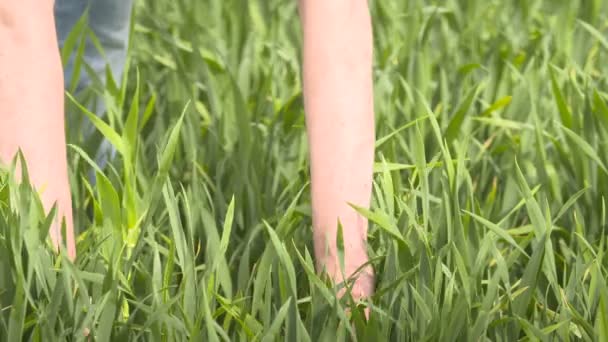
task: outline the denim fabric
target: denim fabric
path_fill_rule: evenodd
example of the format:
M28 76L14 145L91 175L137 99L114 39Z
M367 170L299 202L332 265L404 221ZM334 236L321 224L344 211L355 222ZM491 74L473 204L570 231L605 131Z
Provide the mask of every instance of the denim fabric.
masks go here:
M98 39L103 49L103 56L91 42L87 42L84 59L103 80L106 66L109 65L115 79L119 79L123 70L127 51L132 4L132 0L55 0L55 18L59 44L61 48L76 22L82 17L88 6L88 25ZM70 60L65 69L64 77L67 88L73 74L73 60ZM82 72L80 77L79 88L85 87L92 82L87 72Z
M59 47L63 48L65 41L79 19L88 11L87 21L88 27L94 34L102 48L102 52L89 40L85 43L84 62L91 67L97 78L105 83L106 67L110 68L114 80L120 83L125 64L128 44L131 13L133 5L132 0L55 0L55 18ZM80 136L86 141L98 141L99 135L89 120L83 120L82 113L73 113L67 112L68 140L79 140L71 137ZM106 140L102 139L90 152L95 158L98 165L103 168L109 159L115 156L116 152ZM93 83L91 75L85 69L81 69L78 76L76 88L77 93ZM66 89L70 89L74 70L74 61L72 57L64 67L64 85ZM89 109L100 116L105 115L105 107L102 98L97 98L89 104ZM94 177L90 178L94 182Z

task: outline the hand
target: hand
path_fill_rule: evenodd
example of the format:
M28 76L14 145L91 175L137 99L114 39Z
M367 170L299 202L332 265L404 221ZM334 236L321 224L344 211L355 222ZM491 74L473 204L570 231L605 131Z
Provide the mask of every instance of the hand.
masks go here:
M375 274L372 265L365 265L358 273L357 271L361 266L367 263L369 259L366 250L365 243L355 245L345 246L344 257L344 270L341 269L339 258L335 247L329 249L325 256L317 257L317 267L319 271L327 274L334 284L340 286L337 297L342 298L347 292L347 287L343 284L346 281L350 290L351 295L355 302L368 299L373 295L375 286ZM370 310L366 307L365 312L366 318L369 318Z
M66 230L66 239L67 255L70 260L74 261L76 257L75 239L74 237L72 211L72 203L69 188L66 184L58 197L53 192L43 193L42 199L46 209L51 208L53 204L53 199L56 199L58 206L57 214L50 228L49 233L55 252L59 252L63 243L62 229L63 223L65 220Z

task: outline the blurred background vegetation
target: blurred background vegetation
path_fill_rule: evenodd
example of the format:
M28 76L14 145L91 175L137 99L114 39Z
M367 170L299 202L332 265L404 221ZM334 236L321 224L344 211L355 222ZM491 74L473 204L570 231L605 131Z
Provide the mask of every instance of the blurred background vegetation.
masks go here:
M518 340L608 341L608 299L606 243L606 215L608 107L608 3L600 0L522 0L370 1L374 20L377 150L373 205L370 212L370 254L377 273L376 296L348 313L349 299L336 300L336 289L313 274L308 163L301 90L300 33L296 0L139 1L136 5L126 79L94 84L69 103L70 120L86 120L91 98L102 101L108 113L96 124L100 137L86 137L70 128L70 163L79 238L76 264L52 257L44 239L48 224L28 184L16 185L5 171L0 177L0 340L241 340L513 341ZM118 148L117 157L101 170L91 160L102 135ZM72 34L76 42L90 34L83 24ZM367 323L361 312L365 304L373 308ZM64 54L79 55L78 44ZM95 184L89 180L92 170L97 173Z

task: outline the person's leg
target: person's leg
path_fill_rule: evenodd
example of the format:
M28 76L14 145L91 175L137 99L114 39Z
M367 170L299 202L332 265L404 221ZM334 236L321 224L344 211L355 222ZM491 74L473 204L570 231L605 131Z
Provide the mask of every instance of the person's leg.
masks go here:
M89 23L92 30L99 40L106 56L106 63L101 63L99 57L90 63L95 71L99 74L105 72L106 64L110 66L114 79L120 81L126 60L129 36L130 21L133 4L132 0L94 0L91 5L89 19ZM87 50L87 59L98 55L97 51L91 51Z
M63 48L66 39L76 23L82 17L88 7L88 25L101 44L104 52L100 52L91 42L87 40L84 60L95 72L101 80L105 80L105 70L108 65L115 80L120 80L124 67L127 51L129 34L130 20L132 9L132 0L55 0L55 8L56 28L60 47ZM69 88L74 66L74 62L72 58L65 67L65 88ZM77 85L81 89L91 84L91 76L82 71Z
M41 193L42 201L48 211L56 202L58 206L58 217L51 227L50 235L55 247L61 246L60 218L65 217L67 228L66 236L68 253L71 258L75 258L75 249L72 218L71 194L69 188L64 127L64 110L61 65L54 28L53 0L22 0L18 1L0 1L0 70L0 162L9 164L19 149L24 153L32 183Z
M75 88L78 92L92 85L93 76L106 83L106 68L109 67L115 81L120 83L126 60L129 36L130 20L132 9L132 0L55 0L55 12L57 32L60 48L64 47L66 39L80 18L87 13L87 21L88 27L96 37L102 48L101 52L88 38L85 44L84 62L92 69L95 75L91 75L85 70L80 70ZM88 140L95 136L95 130L89 120L77 120L83 116L69 113L68 120L70 131L83 135ZM107 160L116 153L107 140L102 140L99 147L89 152L95 153L97 163L103 167ZM65 89L71 89L75 64L72 57L64 68ZM90 109L99 115L104 115L106 109L102 98L95 98L90 105Z

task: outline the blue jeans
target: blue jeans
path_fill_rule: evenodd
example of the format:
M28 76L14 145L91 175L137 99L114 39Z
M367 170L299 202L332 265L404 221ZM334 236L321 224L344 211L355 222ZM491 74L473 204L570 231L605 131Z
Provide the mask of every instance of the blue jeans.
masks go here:
M132 0L55 0L55 15L56 29L60 48L63 48L65 41L79 19L84 15L88 7L88 28L92 31L102 47L103 53L88 39L85 45L84 61L101 81L105 83L106 67L110 68L113 77L119 84L123 72L127 52L131 14L133 5ZM84 135L86 139L96 131L89 120L76 120L75 117L83 117L68 113L67 121L70 129ZM93 152L98 165L104 167L108 159L116 153L107 141L102 140ZM74 70L74 61L72 57L64 67L64 85L66 89L70 89ZM81 90L92 84L92 77L85 69L80 71L75 89ZM100 115L104 115L105 109L102 102L99 98L96 105L89 109Z
M88 7L88 25L99 41L104 50L102 55L90 41L87 42L84 58L85 62L103 79L106 66L110 66L114 79L120 79L124 66L127 50L129 34L130 19L132 8L132 0L55 0L55 18L59 44L62 48L68 35L76 23L83 15ZM67 89L72 78L73 68L73 60L70 60L65 69L64 77ZM82 72L79 82L79 88L85 87L91 83L91 78L86 72Z

